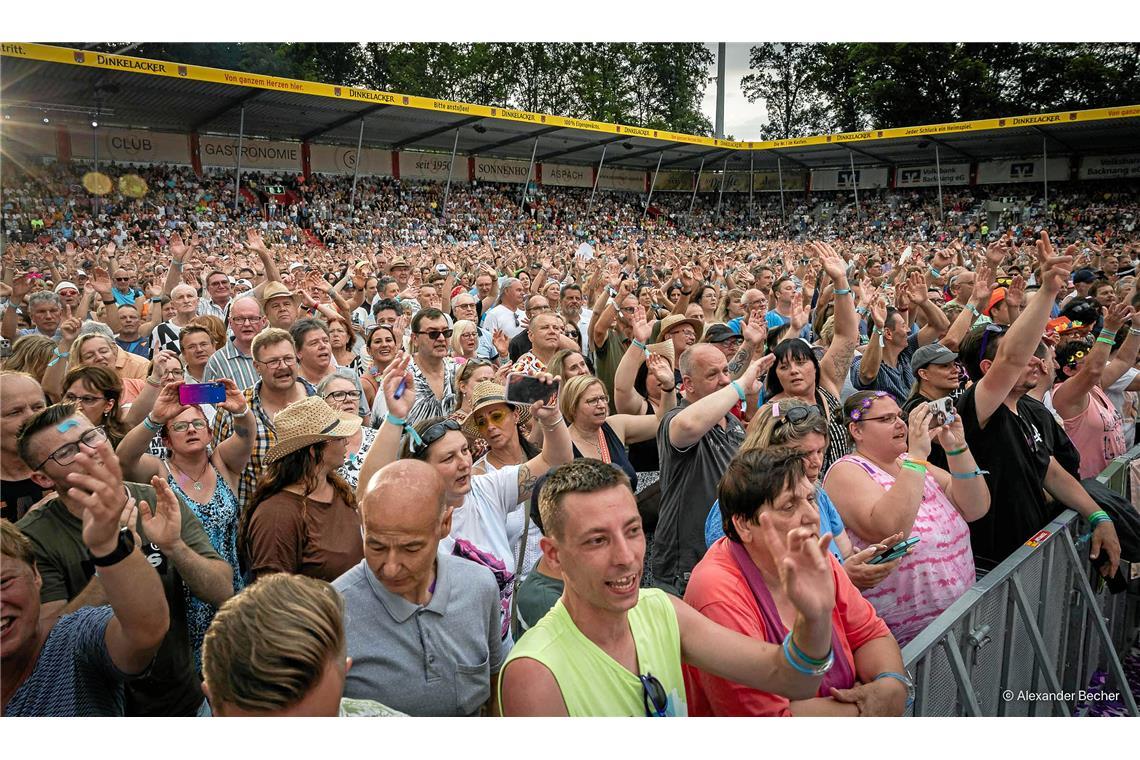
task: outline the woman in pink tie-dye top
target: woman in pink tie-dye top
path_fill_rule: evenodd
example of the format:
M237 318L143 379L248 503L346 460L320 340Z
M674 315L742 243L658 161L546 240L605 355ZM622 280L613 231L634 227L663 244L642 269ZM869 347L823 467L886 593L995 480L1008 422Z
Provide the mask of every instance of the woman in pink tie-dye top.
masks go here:
M845 523L857 551L871 543L862 537L889 535L897 532L920 539L891 575L876 587L863 592L889 627L902 647L975 583L975 572L968 523L987 513L990 502L988 487L967 447L960 417L931 429L931 413L926 405L917 406L904 421L894 397L880 391L866 391L854 394L845 402L844 415L855 452L838 460L828 472L824 485ZM948 454L950 472L926 463L933 436L937 438Z

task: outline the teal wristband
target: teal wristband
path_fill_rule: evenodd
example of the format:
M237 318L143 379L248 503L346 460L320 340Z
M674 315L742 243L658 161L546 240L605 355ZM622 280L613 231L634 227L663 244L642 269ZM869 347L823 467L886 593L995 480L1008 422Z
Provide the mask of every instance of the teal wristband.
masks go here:
M742 402L746 400L746 394L744 390L736 380L731 381L731 386L734 388Z
M976 469L972 472L958 473L952 472L950 473L953 479L973 479L990 473L987 471Z
M144 417L142 424L149 430L156 433L161 431L162 426L152 420L149 413Z
M388 423L401 427L406 427L406 420L402 418L397 417L389 412L387 413L385 418Z
M829 671L834 661L834 651L829 651L828 657L824 660L822 665L811 667L806 666L797 661L791 650L791 643L792 635L790 631L783 640L782 647L785 658L789 665L798 672L805 675L816 677L823 675Z
M788 633L788 638L791 649L795 656L804 662L811 665L818 667L825 665L827 661L827 658L818 659L810 657L798 647L791 632Z
M853 291L849 288L844 289L836 289L832 292L834 296L850 295Z
M1097 521L1111 521L1111 517L1103 510L1098 510L1091 514L1087 519L1091 525L1095 525Z

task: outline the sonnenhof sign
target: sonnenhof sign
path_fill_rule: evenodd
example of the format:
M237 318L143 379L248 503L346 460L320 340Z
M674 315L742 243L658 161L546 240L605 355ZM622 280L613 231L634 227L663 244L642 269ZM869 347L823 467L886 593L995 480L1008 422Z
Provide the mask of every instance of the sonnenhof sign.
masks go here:
M489 118L735 150L764 150L930 136L1140 117L1140 105L976 120L972 121L823 135L768 141L732 141L651 129L435 99L343 86L245 73L214 68L31 43L0 43L0 56L131 72L140 74L355 101L399 107Z

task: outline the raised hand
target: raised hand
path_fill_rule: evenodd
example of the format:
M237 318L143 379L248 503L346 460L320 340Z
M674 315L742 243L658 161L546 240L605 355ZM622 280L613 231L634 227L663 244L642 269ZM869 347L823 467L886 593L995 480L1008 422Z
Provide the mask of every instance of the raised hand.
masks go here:
M1040 286L1042 291L1054 296L1066 287L1072 270L1073 257L1076 251L1075 246L1070 245L1062 256L1057 256L1047 232L1043 231L1040 238L1036 243L1036 253L1038 262L1041 268Z
M1103 327L1104 331L1119 332L1124 323L1128 321L1132 317L1134 312L1132 307L1128 301L1121 301L1112 305L1105 314Z
M906 289L910 298L912 304L919 306L928 300L927 283L925 277L921 274L917 272L912 272L908 277Z
M537 401L530 405L530 412L539 423L548 427L553 424L559 418L560 413L557 394L553 394L550 398L545 401ZM535 376L535 379L547 385L553 385L555 381L555 377L547 373L541 373Z
M1026 280L1019 274L1012 279L1011 285L1007 288L1006 299L1007 304L1012 307L1019 308L1023 306L1025 302L1026 286Z
M127 500L127 496L118 459L109 440L105 440L93 449L81 444L80 452L76 456L66 477L69 487L66 493L67 497L82 509L82 537L91 554L96 557L108 555L117 547L120 518Z
M826 556L832 537L830 531L817 539L807 527L795 528L787 533L786 539L778 534L768 513L761 511L759 518L760 531L776 562L783 590L798 612L810 622L817 623L829 620L835 603L835 586L830 563Z
M749 313L741 323L741 330L742 336L746 342L750 343L754 347L759 347L764 346L767 339L768 331L765 315L762 309L756 308Z
M648 370L658 381L663 387L674 388L675 375L674 370L670 363L665 357L658 354L651 354L645 359Z
M191 250L191 246L184 244L181 235L176 231L171 235L168 247L174 261L180 264L183 263L188 253Z
M394 416L405 419L415 402L415 396L414 377L409 368L411 363L411 356L402 352L389 366L381 377L381 387L383 391L388 411ZM401 385L403 382L404 390L397 399L396 394Z
M924 404L915 407L910 413L908 421L908 453L911 458L922 460L926 460L930 453L932 432L929 427L931 412L928 406Z
M180 387L184 384L180 381L166 382L160 390L150 413L150 417L155 423L164 424L175 418L188 408L180 402Z
M504 331L499 328L495 328L492 335L492 343L499 357L508 357L510 340Z
M638 305L635 310L632 320L632 331L633 339L643 344L647 344L652 332L652 327L647 321L645 310L642 306Z
M181 540L181 513L179 501L165 479L153 475L150 482L156 493L156 502L153 512L146 501L141 502L138 511L148 540L166 553Z
M218 405L219 408L231 412L231 414L241 414L248 406L244 393L231 378L225 377L219 380L225 388L226 392L226 399Z
M762 385L762 379L767 373L775 361L775 355L770 353L753 359L738 381L747 393L757 393Z

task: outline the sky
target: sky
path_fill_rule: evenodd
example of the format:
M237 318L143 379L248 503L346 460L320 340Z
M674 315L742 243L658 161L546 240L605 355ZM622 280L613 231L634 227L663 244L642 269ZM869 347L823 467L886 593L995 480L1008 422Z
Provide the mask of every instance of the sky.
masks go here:
M751 104L742 92L740 84L742 77L749 73L749 50L754 43L740 43L728 42L726 46L725 75L725 135L740 141L761 140L761 130L768 117L762 100ZM712 79L706 89L701 111L708 117L710 124L715 125L716 103L717 43L705 43L713 53L714 61L709 70Z

